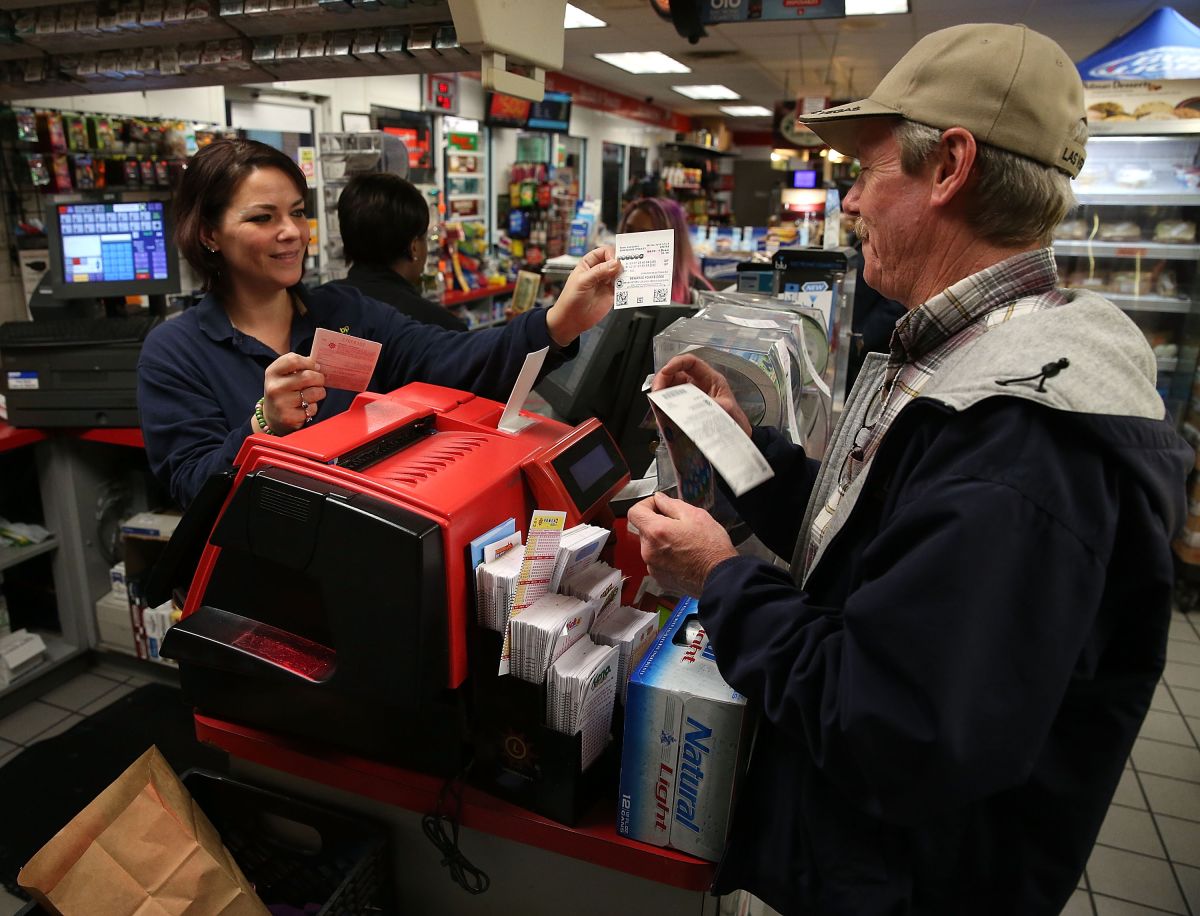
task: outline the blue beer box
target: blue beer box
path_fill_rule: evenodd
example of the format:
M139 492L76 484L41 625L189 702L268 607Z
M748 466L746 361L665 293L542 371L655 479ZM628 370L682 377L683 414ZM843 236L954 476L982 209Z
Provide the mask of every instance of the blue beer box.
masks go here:
M630 679L625 718L617 831L623 836L716 861L724 849L738 782L744 770L752 734L745 699L722 680L706 633L698 622L696 599L684 597Z

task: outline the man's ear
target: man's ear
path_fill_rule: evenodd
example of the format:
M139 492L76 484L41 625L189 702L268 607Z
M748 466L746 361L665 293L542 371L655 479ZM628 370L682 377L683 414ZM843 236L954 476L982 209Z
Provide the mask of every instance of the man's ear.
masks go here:
M978 152L975 137L962 127L953 127L944 131L933 159L932 184L930 202L936 206L945 206L957 198L969 180Z

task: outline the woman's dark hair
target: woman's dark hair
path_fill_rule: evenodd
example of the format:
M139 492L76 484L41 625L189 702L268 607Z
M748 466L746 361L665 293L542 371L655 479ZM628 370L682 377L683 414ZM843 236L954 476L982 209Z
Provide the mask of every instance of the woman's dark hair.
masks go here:
M430 219L429 206L422 194L408 181L391 173L370 173L353 176L338 198L338 216L346 261L376 268L388 268L398 260L411 258L411 242L427 233Z
M209 252L204 246L201 234L203 229L216 229L242 181L254 170L269 168L278 169L293 181L301 198L306 196L308 190L304 174L293 160L283 152L258 141L239 139L220 139L201 149L189 159L174 199L175 237L177 247L202 280L202 288L207 291L220 286L222 259L219 253Z

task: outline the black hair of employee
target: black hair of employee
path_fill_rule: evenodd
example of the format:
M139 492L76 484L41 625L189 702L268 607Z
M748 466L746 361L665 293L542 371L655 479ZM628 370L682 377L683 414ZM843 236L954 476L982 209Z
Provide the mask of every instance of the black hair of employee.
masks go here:
M398 262L415 260L414 243L425 238L429 228L430 214L429 204L418 189L400 176L389 173L370 173L353 176L338 198L338 216L346 259L349 263L381 269L392 269Z
M229 138L217 140L202 148L188 160L173 202L176 246L199 276L204 292L221 288L222 254L207 248L202 239L203 231L216 229L242 181L253 171L271 168L278 169L293 181L301 197L306 197L308 192L306 178L297 164L285 153L259 141Z

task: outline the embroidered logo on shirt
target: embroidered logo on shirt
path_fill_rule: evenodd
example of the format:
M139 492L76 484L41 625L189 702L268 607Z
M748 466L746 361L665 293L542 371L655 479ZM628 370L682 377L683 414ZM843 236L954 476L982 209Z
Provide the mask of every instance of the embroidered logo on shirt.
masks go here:
M348 326L343 326L339 328L339 332L344 335L349 333L351 327L347 325Z

